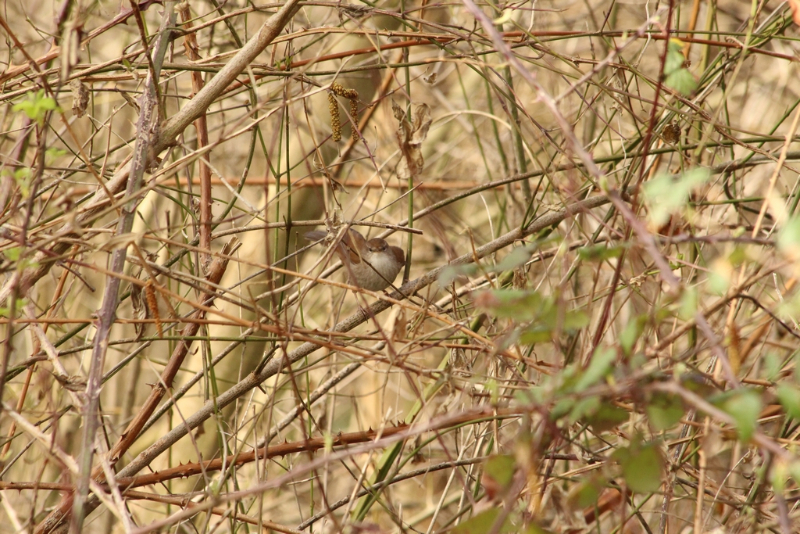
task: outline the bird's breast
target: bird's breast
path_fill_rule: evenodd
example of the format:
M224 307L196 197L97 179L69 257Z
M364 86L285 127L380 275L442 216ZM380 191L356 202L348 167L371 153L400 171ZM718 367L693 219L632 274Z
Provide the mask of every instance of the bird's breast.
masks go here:
M403 265L396 261L392 255L384 253L379 254L365 254L361 263L349 265L351 284L361 287L368 290L377 291L384 289L389 286L390 283L394 281Z

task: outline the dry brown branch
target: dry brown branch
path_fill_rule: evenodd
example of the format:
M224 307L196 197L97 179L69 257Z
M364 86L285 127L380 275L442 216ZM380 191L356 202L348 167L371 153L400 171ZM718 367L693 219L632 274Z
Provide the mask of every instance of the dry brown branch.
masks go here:
M800 98L793 82L800 64L792 5L760 2L589 2L453 3L227 2L15 0L0 15L0 308L0 452L1 532L267 532L649 532L793 532L798 530L800 379L798 368L800 247ZM395 273L388 291L370 292L343 281L378 287ZM352 225L365 239L342 233ZM302 236L317 230L317 244Z

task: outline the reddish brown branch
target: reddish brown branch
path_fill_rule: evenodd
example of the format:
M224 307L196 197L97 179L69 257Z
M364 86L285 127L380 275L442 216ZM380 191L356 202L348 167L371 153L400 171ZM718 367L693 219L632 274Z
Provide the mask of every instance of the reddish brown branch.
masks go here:
M137 415L122 434L107 456L109 463L113 466L135 441L145 423L156 408L168 389L172 387L173 381L183 362L192 344L191 339L198 333L200 322L194 322L187 325L182 332L182 341L176 346L170 359L162 372L160 379L153 389ZM39 526L37 530L41 532L47 532L51 531L68 518L73 505L74 494L70 494L64 498L57 508ZM217 285L221 279L228 265L227 254L231 253L236 243L235 239L225 245L223 252L225 256L216 258L212 263L209 269L208 282L213 285ZM104 478L102 466L98 464L90 474L93 479L102 482ZM203 318L206 312L203 308L195 311L195 317ZM213 304L214 295L213 291L209 290L207 306ZM92 501L86 503L87 508L92 508Z

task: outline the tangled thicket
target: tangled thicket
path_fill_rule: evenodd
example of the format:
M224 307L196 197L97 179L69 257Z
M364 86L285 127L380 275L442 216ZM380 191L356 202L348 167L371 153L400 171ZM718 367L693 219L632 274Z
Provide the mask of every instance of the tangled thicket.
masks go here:
M3 29L0 202L0 321L4 330L0 364L2 532L278 531L517 532L798 532L799 326L800 183L798 2L658 2L388 3L199 1L85 2L8 0L0 14ZM407 269L389 292L371 293L346 286L331 247L348 225L405 249ZM301 237L312 227L326 228L331 239L315 247Z

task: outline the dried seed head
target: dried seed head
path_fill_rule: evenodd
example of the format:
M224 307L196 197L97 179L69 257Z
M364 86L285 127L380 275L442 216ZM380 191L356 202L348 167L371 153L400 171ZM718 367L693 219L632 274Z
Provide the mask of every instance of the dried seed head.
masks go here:
M337 101L333 93L328 93L329 106L329 110L331 118L332 137L335 142L341 141L341 127Z
M340 96L344 98L351 99L358 99L358 92L354 89L348 89L344 88L341 84L334 82L331 86L331 90L335 95Z
M147 306L153 318L154 317L159 338L163 338L163 329L162 322L160 317L156 295L153 285L153 281L149 280L145 287L144 286Z
M681 129L679 124L677 120L674 120L663 128L662 133L664 139L667 143L674 144L678 143L680 141Z
M337 102L334 96L339 96L350 100L350 114L354 122L357 122L358 104L358 92L354 89L349 89L345 88L340 84L335 82L331 84L330 93L328 94L333 136L333 140L338 142L341 138L341 127ZM352 136L354 141L360 139L356 128L352 128Z
M358 128L356 127L358 120L358 103L357 99L350 99L350 115L352 118L354 123L352 127L352 141L358 141L359 137Z
M72 107L73 115L79 118L85 114L89 100L90 93L87 87L78 79L74 79L69 84L72 92L73 102Z

